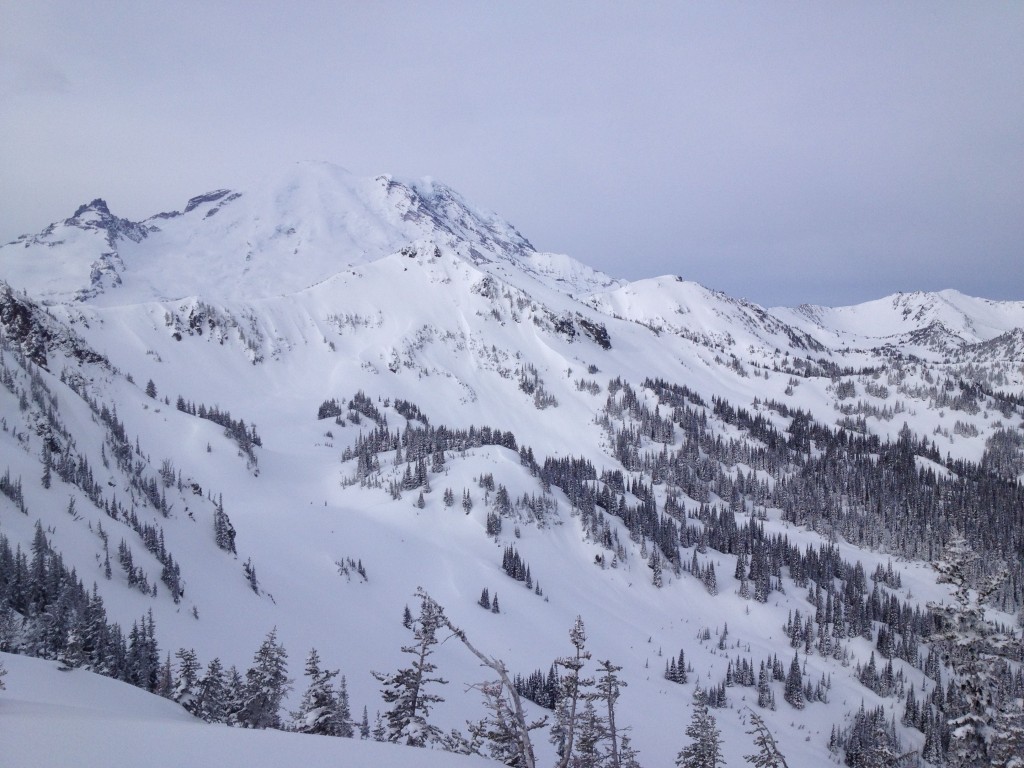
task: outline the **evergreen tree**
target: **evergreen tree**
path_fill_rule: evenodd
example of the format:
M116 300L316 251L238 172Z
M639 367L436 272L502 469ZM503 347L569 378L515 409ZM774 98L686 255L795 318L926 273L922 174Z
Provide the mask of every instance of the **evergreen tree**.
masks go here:
M602 703L604 710L604 721L606 737L609 742L607 753L607 765L611 768L623 768L622 751L624 741L620 743L618 731L615 718L617 701L620 695L621 688L627 685L625 681L620 679L618 675L622 667L614 665L608 660L598 662L599 675L596 681L595 690L590 697ZM636 757L634 752L632 759Z
M952 667L951 687L956 682L956 696L949 699L948 726L951 732L947 758L950 765L959 768L968 766L1009 765L1008 761L1024 753L1024 699L1011 693L1012 672L1008 660L1020 660L1020 641L1013 633L1002 630L985 618L985 604L1008 577L1007 567L1001 562L990 562L988 574L975 581L975 590L970 588L977 573L983 571L979 556L961 535L954 533L939 560L933 564L939 575L937 581L954 585L954 603L930 606L936 627L931 636L933 650Z
M551 741L555 744L559 757L556 768L567 768L572 757L579 702L585 697L587 690L594 682L590 679L582 677L581 672L586 662L591 656L590 652L585 650L586 638L585 627L581 617L577 616L570 634L570 641L574 648L574 655L556 659L556 665L565 669L566 673L560 679L561 689L556 711L555 722L551 730Z
M745 760L757 768L789 768L785 758L780 751L771 732L761 717L754 711L750 710L752 730L746 732L755 737L755 743L758 748L758 753L750 755L745 755Z
M652 571L652 584L657 588L663 587L663 571L660 554L656 546L652 551L648 564Z
M713 563L709 563L708 567L704 571L702 575L702 580L708 592L712 595L717 595L718 590L717 585L717 579Z
M573 768L599 768L604 762L600 744L607 738L606 725L596 710L593 700L589 698L584 703L582 710L578 716L574 752L572 763Z
M173 698L175 685L171 661L169 652L168 651L165 661L161 666L159 670L157 687L155 692L159 695L165 698Z
M194 714L208 722L217 723L226 722L229 709L229 692L224 670L218 657L209 662L203 676L199 681Z
M214 513L214 524L215 542L219 548L225 551L233 553L237 553L235 541L236 535L236 531L222 505L219 500Z
M785 686L784 699L796 709L803 709L805 705L805 698L803 690L802 674L799 663L798 652L795 652L794 657L785 681Z
M364 740L369 739L371 734L367 707L364 705L362 716L359 726L360 739Z
M766 708L775 709L775 704L774 695L770 683L770 676L763 660L761 663L757 686L758 694L757 705L762 708Z
M52 479L52 455L48 446L44 446L43 455L43 472L41 478L41 484L44 489L48 489L51 487Z
M895 721L887 720L883 707L868 711L863 704L854 715L848 734L843 738L846 764L855 768L899 768L917 753L902 753L896 732Z
M338 719L338 703L332 680L338 675L338 671L321 669L318 651L314 648L309 651L304 672L309 679L308 687L303 695L297 712L292 714L297 732L320 735L339 736L341 728Z
M352 738L354 734L353 722L346 678L342 675L339 682L337 694L337 712L338 736L346 738Z
M428 723L427 718L433 705L445 700L440 696L429 692L429 686L447 684L447 680L434 675L437 667L430 659L438 642L437 632L443 625L443 615L439 606L432 599L424 598L419 617L413 624L413 633L415 644L403 646L402 651L414 657L410 666L389 674L373 673L374 677L383 684L382 697L392 707L387 713L386 739L391 742L423 747L438 740L441 735L440 729Z
M477 724L470 726L472 738L476 741L484 741L502 752L502 761L507 765L517 768L536 768L536 760L529 732L546 724L546 718L532 722L527 721L520 695L503 662L480 651L469 640L465 632L451 622L438 605L438 614L442 625L446 628L486 667L498 674L498 680L482 684L480 688L485 698L485 705L491 714ZM421 589L418 593L424 600L434 601Z
M281 727L280 706L286 694L291 688L291 681L287 676L287 652L277 639L275 626L269 633L254 655L253 666L247 671L243 691L243 700L237 716L238 723L244 727L261 729Z
M387 736L387 729L385 726L383 718L379 710L376 715L375 722L372 732L372 736L375 741L384 742Z
M692 741L681 749L677 756L676 763L677 768L714 768L725 763L721 753L722 737L715 718L709 713L706 694L699 686L694 691L691 721L684 732Z
M618 756L619 760L618 764L619 768L641 768L638 758L638 752L632 746L631 741L627 734L623 734Z
M522 747L523 739L528 739L528 729L541 726L542 721L528 725L526 734L524 733L502 680L484 682L477 686L482 695L487 715L479 721L469 724L469 731L471 739L485 747L488 756L502 764L516 768L526 768L529 762L524 756Z
M242 725L241 716L246 701L245 686L245 681L237 668L233 664L227 671L225 675L226 699L226 717L225 722L230 725Z
M199 685L198 674L200 670L200 666L196 652L192 649L180 648L175 655L178 661L177 679L173 689L172 698L180 704L188 711L193 714L197 714L197 701Z

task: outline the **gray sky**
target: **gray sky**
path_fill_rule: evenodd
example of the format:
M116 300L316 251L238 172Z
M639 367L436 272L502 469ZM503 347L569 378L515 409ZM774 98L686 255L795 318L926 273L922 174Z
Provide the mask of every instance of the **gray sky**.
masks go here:
M99 195L120 215L135 219L182 206L193 194L245 182L282 163L306 159L333 161L363 175L433 176L512 222L540 249L564 252L613 275L633 279L671 273L768 305L803 303L849 304L904 290L951 288L992 298L1024 298L1024 2L797 3L555 2L186 2L0 0L0 242L39 229Z

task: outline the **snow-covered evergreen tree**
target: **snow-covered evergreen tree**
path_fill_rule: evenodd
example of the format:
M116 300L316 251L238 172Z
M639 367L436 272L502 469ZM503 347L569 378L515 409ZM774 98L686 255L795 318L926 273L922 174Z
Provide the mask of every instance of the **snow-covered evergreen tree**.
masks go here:
M226 721L229 709L229 691L223 667L219 658L215 658L209 662L203 676L198 682L194 714L208 722L218 723Z
M298 732L320 735L341 736L341 724L338 719L339 714L337 697L332 681L339 673L335 670L321 669L318 651L314 648L309 651L304 672L309 681L308 686L300 702L299 709L292 715Z
M198 674L201 668L198 658L194 649L181 648L174 654L178 660L177 675L171 697L191 713L196 714L199 683Z
M951 669L956 685L957 694L949 704L947 713L950 735L947 759L949 765L961 768L978 766L1024 764L1024 700L1009 693L1014 673L1009 661L1020 662L1020 640L1013 632L998 628L985 618L985 603L1008 576L1002 563L990 564L988 569L983 568L979 556L961 535L955 534L949 540L942 556L933 566L938 572L937 582L952 584L955 588L952 604L928 605L937 624L931 638L932 647Z
M803 709L805 705L805 698L803 687L802 675L799 662L798 653L796 651L785 681L784 699L796 709Z
M591 654L585 649L586 641L586 631L581 617L577 616L570 634L570 641L575 649L573 655L560 658L554 663L567 671L560 679L561 687L560 695L555 714L555 722L551 731L551 740L556 746L559 757L557 768L567 768L572 757L578 715L577 711L579 703L585 696L593 680L582 676L581 671Z
M606 762L609 768L621 768L623 764L622 759L622 743L619 737L619 729L616 724L616 706L620 693L621 688L628 685L619 675L623 667L612 664L610 660L604 660L597 663L600 673L596 681L595 689L591 696L592 700L599 701L604 711L602 716L604 721L605 731L605 737L609 743L606 752ZM636 757L634 752L632 759Z
M714 768L725 763L721 753L722 737L715 718L709 712L706 694L699 686L694 690L691 720L684 732L692 741L683 747L677 755L676 764L677 768Z
M250 728L280 728L282 723L280 715L281 703L291 687L291 681L287 676L287 651L277 640L276 626L267 636L254 655L253 666L247 671L243 691L243 699L237 717L238 724Z
M350 738L354 737L354 727L348 690L347 681L344 675L341 675L336 696L337 704L337 709L338 735L345 738Z
M373 673L374 677L383 684L382 697L391 707L386 714L386 740L409 745L423 747L439 739L442 731L427 722L431 706L445 700L440 695L428 692L431 686L447 684L447 680L435 675L436 666L430 659L438 642L437 633L443 625L443 615L441 609L432 599L427 598L422 601L420 615L413 623L413 633L415 644L403 646L402 651L413 656L411 665L389 674Z
M752 728L747 733L755 737L755 741L758 751L754 754L744 756L746 761L757 768L789 768L784 756L779 749L771 732L762 718L752 710L748 710Z

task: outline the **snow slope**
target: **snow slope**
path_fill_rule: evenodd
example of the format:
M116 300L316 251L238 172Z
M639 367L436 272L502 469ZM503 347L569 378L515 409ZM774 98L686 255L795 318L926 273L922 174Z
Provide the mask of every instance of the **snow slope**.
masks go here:
M221 768L276 768L285 764L315 767L377 765L398 768L471 768L497 765L489 760L365 741L299 735L270 730L252 731L209 725L190 716L179 705L128 685L81 670L61 671L57 663L0 653L0 660L8 670L5 691L0 691L0 752L5 766L31 768L138 768L178 768L185 765L215 765Z
M614 378L639 386L645 376L685 384L710 404L715 397L754 411L770 399L807 411L827 425L860 414L867 430L894 440L903 425L936 441L940 454L978 460L1000 416L986 409L971 413L939 405L927 390L937 376L969 376L965 363L920 364L898 355L930 348L901 338L941 320L971 345L1024 326L1022 306L951 295L837 309L768 310L672 277L622 283L563 256L537 253L515 229L434 182L360 179L332 166L303 164L242 191L201 195L176 212L133 224L94 203L43 233L0 248L0 278L28 295L8 292L0 306L12 386L0 388L0 470L23 480L27 516L0 495L0 533L28 548L36 519L86 584L97 583L112 619L127 627L151 609L163 651L194 647L204 663L215 656L242 669L272 626L289 652L296 701L303 689L301 663L310 647L347 677L354 713L384 708L371 672L396 669L409 636L399 617L419 586L428 590L475 642L525 676L569 651L568 632L577 614L584 618L594 656L621 664L629 684L621 696L622 716L646 766L670 765L684 740L694 682L680 687L662 678L665 661L684 647L703 685L716 685L735 656L792 658L782 628L790 611L809 608L803 590L791 589L764 605L739 598L734 556L710 550L697 558L718 571L717 597L685 572L654 588L640 542L608 516L628 555L614 568L606 567L606 550L586 536L562 489L545 493L517 451L493 444L448 451L418 506L418 491L389 494L408 466L393 449L369 481L359 483L354 446L379 424L347 407L363 391L394 433L407 427L397 401L413 402L433 425L509 430L538 460L581 456L601 471L622 469L601 419ZM45 440L87 459L105 493L160 528L185 580L183 600L176 604L161 583L155 597L130 587L121 569L104 579L102 525L114 550L122 537L155 584L162 568L130 529L57 477L47 490L38 481ZM808 658L810 680L833 676L830 703L764 713L794 767L826 764L828 731L863 700L900 714L898 701L878 699L832 659ZM153 704L154 739L192 727L203 750L295 750L381 760L374 744L337 744L197 726ZM487 676L453 640L437 654L448 684L435 718L447 729L481 716L475 685ZM145 501L111 459L99 406L116 411L137 463L149 478L168 468L167 517ZM257 427L263 443L250 460L218 425L177 409L177 399L221 408ZM552 506L545 515L510 515L497 537L485 533L496 492L483 487L488 474L514 498L543 495ZM751 751L745 721L750 692L744 688L718 716L730 765ZM0 693L0 712L35 674L54 683L89 677L10 658L9 692ZM948 596L922 563L895 562L904 584L899 597L921 601ZM1002 377L992 386L1022 391L1020 348L1008 345L976 375ZM500 561L507 545L515 545L544 589L542 597L505 576ZM220 498L238 532L236 556L216 548L212 516ZM5 736L11 749L32 757L31 731L59 715L45 698L34 724ZM780 510L767 510L766 528L804 546L819 546L822 536L785 524ZM53 397L69 436L48 433L45 407L31 398L34 376ZM871 571L891 558L840 542L844 556ZM317 420L318 406L333 398L345 405L342 418ZM501 596L500 615L475 605L483 587ZM746 439L737 428L711 416L711 431L724 439ZM854 661L866 662L873 644L854 637L848 645ZM338 568L349 557L366 565L367 581ZM43 350L33 366L15 364L16 351ZM121 694L105 687L114 729ZM242 572L252 563L260 588L254 593ZM539 734L538 749L547 760L554 751ZM458 501L466 492L474 503L467 514ZM451 508L441 501L445 488L458 500ZM837 391L840 382L854 385L855 397ZM727 621L730 645L716 647ZM735 464L729 474L755 471Z

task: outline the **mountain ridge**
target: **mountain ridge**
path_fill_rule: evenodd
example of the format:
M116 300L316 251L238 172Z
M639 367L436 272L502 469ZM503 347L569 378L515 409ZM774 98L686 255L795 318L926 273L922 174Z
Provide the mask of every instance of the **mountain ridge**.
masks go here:
M292 709L301 695L300 654L318 647L327 668L344 670L355 706L385 710L371 672L397 668L410 637L399 617L423 587L476 642L525 678L569 652L568 630L581 615L594 653L624 666L623 715L647 765L672 764L697 684L727 701L716 708L731 765L749 752L747 708L757 705L794 765L820 765L834 758L828 730L854 730L856 701L883 707L885 724L899 710L909 680L936 691L935 669L923 670L926 605L953 599L924 561L961 525L988 564L1008 557L1014 578L998 592L998 619L1011 627L1021 600L1019 493L1024 472L1024 370L1016 307L953 295L915 294L880 300L886 313L868 327L857 311L771 310L669 275L625 284L566 257L535 252L527 239L435 185L354 179L335 169L314 167L312 187L290 182L255 194L220 191L191 198L184 212L147 218L144 238L121 237L97 285L89 277L119 219L98 203L50 230L49 239L0 249L0 533L25 552L42 550L37 530L102 600L127 637L133 622L155 620L162 653L185 648L241 669L271 626L291 652ZM478 718L479 661L447 642L437 653L449 685L435 715L446 730ZM38 650L40 634L69 654L24 605L0 606L0 649ZM809 692L801 710L783 701L785 666L797 653ZM731 674L761 660L773 668L764 697ZM906 748L924 749L929 725L896 725ZM695 673L685 684L666 675L682 650ZM890 663L903 683L882 685L867 671ZM501 611L481 610L483 588L501 601ZM553 762L555 747L538 734L538 751Z

